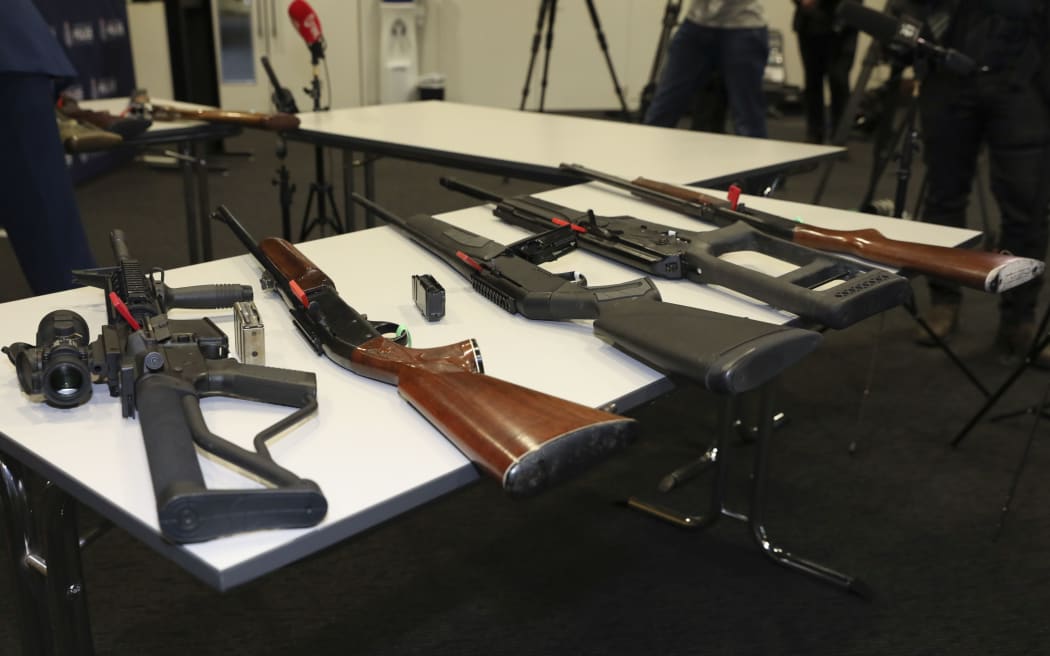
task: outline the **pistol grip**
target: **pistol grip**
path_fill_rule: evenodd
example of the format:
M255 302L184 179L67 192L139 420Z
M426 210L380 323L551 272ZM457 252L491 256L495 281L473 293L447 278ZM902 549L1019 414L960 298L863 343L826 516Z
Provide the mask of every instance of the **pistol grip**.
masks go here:
M315 373L266 366L241 363L231 358L217 360L207 360L206 365L207 374L204 380L198 381L197 390L201 396L226 396L291 407L302 407L306 395L316 395L316 377Z

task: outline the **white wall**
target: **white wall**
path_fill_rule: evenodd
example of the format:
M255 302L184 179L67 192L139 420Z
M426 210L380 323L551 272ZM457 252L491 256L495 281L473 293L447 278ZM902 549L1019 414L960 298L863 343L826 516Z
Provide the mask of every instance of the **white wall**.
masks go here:
M783 39L783 47L786 71L786 83L797 86L801 88L803 84L803 72L796 34L791 27L795 6L790 0L765 0L764 7L766 16L770 29L776 29L781 32Z
M420 72L441 72L447 77L446 98L452 101L517 109L521 99L540 0L417 0L420 10L419 30ZM584 0L560 0L556 17L545 108L555 110L615 109L619 106ZM630 109L636 110L641 89L648 79L665 7L665 0L595 0L613 64ZM331 50L356 46L360 61L342 61L337 57L328 58L334 82L355 87L352 95L368 105L378 102L380 0L361 0L358 26L326 16L324 2L315 3ZM137 79L157 97L166 97L160 89L171 86L165 35L156 32L163 29L163 3L129 3L129 17ZM766 11L770 26L783 32L788 83L802 86L802 77L796 38L790 27L794 5L786 0L766 0ZM544 42L540 42L527 107L538 107Z
M152 96L159 98L173 98L173 89L164 6L163 2L133 3L129 1L127 5L128 25L136 83L138 87L147 89Z
M521 100L539 9L539 0L417 0L422 17L419 35L421 72L440 72L447 76L446 98L450 100L474 104L517 108ZM618 106L610 75L583 0L560 0L556 16L545 106L550 109L612 109ZM631 109L637 108L640 91L648 80L666 4L663 0L594 0L619 82ZM770 27L783 31L789 83L801 84L802 76L795 37L790 27L794 5L790 2L769 0L766 11ZM362 6L362 45L365 71L373 78L380 65L376 48L381 0L366 0ZM539 102L545 41L540 41L527 106L535 109ZM375 78L364 80L366 103L375 102L378 97Z

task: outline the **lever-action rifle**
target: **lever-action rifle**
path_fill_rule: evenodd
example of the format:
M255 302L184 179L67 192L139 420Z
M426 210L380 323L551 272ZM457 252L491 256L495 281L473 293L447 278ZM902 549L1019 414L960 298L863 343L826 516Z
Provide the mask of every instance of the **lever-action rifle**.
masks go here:
M108 321L97 340L89 344L89 329L83 317L67 309L48 313L39 324L36 346L21 342L2 348L16 367L22 391L57 408L73 408L90 400L92 381L108 385L111 396L120 397L123 417L134 417L137 410L156 499L160 529L173 542L195 542L244 531L312 526L324 519L328 505L318 486L279 466L268 453L266 442L316 411L316 381L313 373L239 363L228 356L228 337L209 319L170 319L167 312L173 308L221 308L252 299L252 287L230 284L174 288L165 285L162 272L145 275L139 261L130 257L122 231L114 229L110 238L118 266L73 272L77 282L101 287L106 293ZM200 397L225 396L298 408L293 413L256 435L252 452L225 440L209 431L200 409ZM194 444L264 481L270 487L242 489L207 489Z
M257 243L226 207L220 206L212 216L226 224L258 261L285 302L300 333L316 351L357 374L396 386L400 394L484 472L502 481L505 491L516 497L538 492L614 451L624 447L633 437L635 421L484 375L480 353L474 339L435 348L409 348L387 338L373 324L342 300L332 281L294 246L281 238L267 238Z
M147 95L138 91L132 94L128 109L129 115L160 121L198 120L212 123L231 124L244 127L278 131L295 130L300 124L300 120L296 115L281 112L271 113L264 113L215 109L196 109L182 108L172 105L157 104L151 101Z
M397 230L449 264L471 282L476 292L510 313L541 320L594 319L594 333L628 355L666 373L688 378L717 393L735 393L750 390L769 380L813 350L821 339L820 334L663 302L655 285L649 277L609 286L589 287L579 282L574 274L557 275L537 265L576 247L575 233L567 226L506 246L427 215L402 218L354 193L351 198L379 215Z
M720 285L798 315L804 319L831 328L840 329L900 304L911 291L905 279L881 269L866 268L847 260L822 254L755 230L741 222L718 230L689 231L629 216L599 216L590 211L583 212L529 196L503 198L491 192L449 178L440 178L443 186L495 204L494 214L507 222L534 232L547 231L553 225L571 226L581 248L662 278L685 279L701 284ZM797 269L775 277L722 258L727 253L752 250L795 265Z
M1009 254L924 244L888 238L875 229L837 230L806 224L770 213L716 198L698 191L640 177L631 181L573 164L562 164L560 168L577 173L583 177L623 189L659 205L716 225L725 225L740 221L773 235L813 249L856 256L872 262L897 267L991 293L1000 293L1041 276L1046 266L1043 261Z

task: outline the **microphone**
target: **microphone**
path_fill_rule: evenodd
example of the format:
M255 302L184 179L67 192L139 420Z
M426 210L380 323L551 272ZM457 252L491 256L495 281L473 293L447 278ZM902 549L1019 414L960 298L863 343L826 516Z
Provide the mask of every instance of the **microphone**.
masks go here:
M306 43L315 61L323 58L326 45L321 26L320 20L313 8L304 0L294 0L289 4L288 14L293 24Z
M899 21L889 15L853 2L843 2L838 9L838 16L844 23L870 35L877 41L907 52L915 52L932 57L940 62L949 70L963 76L974 71L976 64L973 59L956 50L939 46L921 37L921 23L917 20L905 15Z

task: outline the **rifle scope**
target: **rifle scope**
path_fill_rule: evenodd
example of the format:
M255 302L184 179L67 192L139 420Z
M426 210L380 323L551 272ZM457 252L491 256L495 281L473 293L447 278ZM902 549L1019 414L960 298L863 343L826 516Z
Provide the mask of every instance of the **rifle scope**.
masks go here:
M67 310L56 310L44 316L38 326L36 346L21 342L2 348L16 368L21 389L28 395L42 395L46 404L60 408L72 408L87 402L92 395L92 379L90 371L90 349L88 345L88 327L85 320L77 313Z

